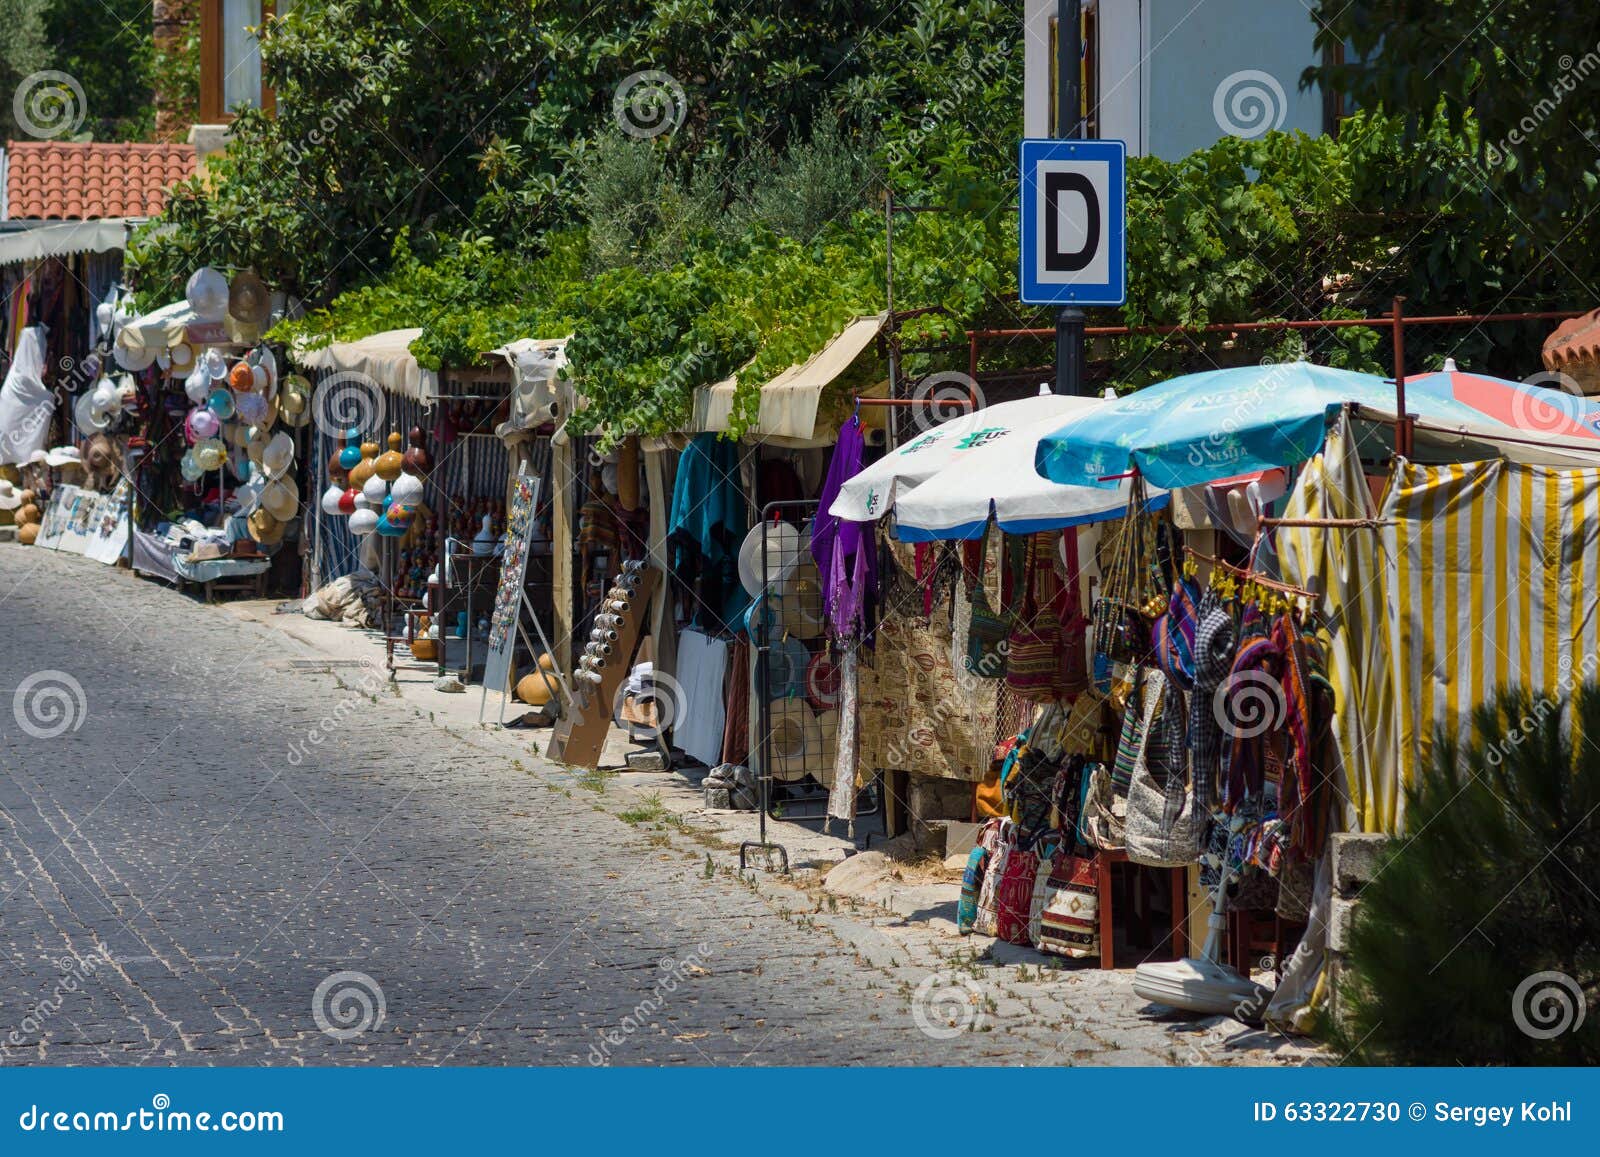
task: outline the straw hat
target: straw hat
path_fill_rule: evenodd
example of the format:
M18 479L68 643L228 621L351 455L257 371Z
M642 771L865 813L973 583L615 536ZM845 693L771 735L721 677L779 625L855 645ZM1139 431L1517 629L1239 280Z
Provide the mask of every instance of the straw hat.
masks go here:
M266 485L262 493L261 502L263 508L276 519L285 522L293 518L298 510L298 494L292 482L284 478L278 478Z
M305 426L310 422L312 415L309 384L304 377L298 374L291 374L282 379L277 401L282 418L289 425L297 428Z
M777 633L800 639L812 639L822 634L824 625L823 604L820 577L814 564L808 560L776 590Z
M263 545L274 545L282 540L286 524L264 509L258 509L248 517L247 524L251 537L257 542Z
M822 742L823 756L820 767L816 766L814 760L809 772L826 788L832 789L835 779L835 768L837 757L840 720L838 710L830 708L817 713L815 717Z
M196 348L187 342L180 342L168 348L167 355L168 359L167 368L168 376L176 378L187 378L195 369L197 362Z
M260 327L270 319L271 313L270 293L266 285L254 271L247 270L235 276L228 292L228 313L243 326Z
M81 454L76 446L65 445L50 449L45 455L43 461L49 466L58 468L68 466L81 465Z
M0 480L0 510L13 510L22 505L21 492L11 480Z
M742 585L751 596L760 595L766 585L786 579L810 554L798 530L787 522L761 523L752 528L741 545L738 556L738 571ZM765 540L766 575L762 575L763 540Z
M769 705L770 737L767 747L768 771L775 780L793 782L802 778L810 771L820 771L824 758L825 746L822 732L816 716L801 699L773 700Z

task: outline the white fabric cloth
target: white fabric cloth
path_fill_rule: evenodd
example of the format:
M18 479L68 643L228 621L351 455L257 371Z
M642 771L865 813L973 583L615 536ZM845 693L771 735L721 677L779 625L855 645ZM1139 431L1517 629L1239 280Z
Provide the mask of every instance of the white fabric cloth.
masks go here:
M681 710L672 719L674 745L699 762L713 767L720 762L726 711L724 684L728 657L728 643L694 630L685 630L679 635L677 647L677 680L681 690ZM664 693L658 688L658 697Z
M21 332L10 368L0 389L0 465L25 463L33 452L44 449L55 404L53 396L42 380L45 357L45 336L42 326L29 326Z
M304 369L352 374L370 379L385 390L416 400L430 408L438 395L438 373L422 368L408 347L423 332L419 327L381 332L352 342L335 342L323 348L311 349L302 346L291 350L291 360Z

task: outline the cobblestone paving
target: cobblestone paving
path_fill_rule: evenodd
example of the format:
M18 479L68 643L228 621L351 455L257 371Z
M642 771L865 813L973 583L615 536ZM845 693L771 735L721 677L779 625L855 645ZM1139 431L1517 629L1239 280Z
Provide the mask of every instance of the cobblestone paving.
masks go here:
M391 697L371 672L315 673L291 668L276 636L158 585L81 559L0 544L0 1064L687 1064L1200 1063L1300 1059L1298 1052L1231 1022L1163 1022L1142 1014L1124 975L1029 970L958 958L946 941L898 921L829 911L799 890L738 878L727 855L667 826L623 822L573 773L437 728Z

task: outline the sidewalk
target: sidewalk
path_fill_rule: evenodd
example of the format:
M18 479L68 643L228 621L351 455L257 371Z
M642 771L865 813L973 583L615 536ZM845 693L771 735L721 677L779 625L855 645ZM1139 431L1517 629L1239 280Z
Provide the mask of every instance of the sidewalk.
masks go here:
M937 862L906 863L876 848L857 854L857 844L798 823L768 820L768 839L787 848L793 874L738 870L739 844L759 838L758 818L751 812L707 811L700 788L682 773L626 771L623 755L631 746L625 734L614 728L600 772L562 767L544 759L550 729L508 730L496 725L499 706L491 694L479 725L480 687L457 695L434 690L432 672L403 670L388 681L382 636L335 623L276 613L277 600L234 601L208 608L282 639L291 668L332 676L345 688L396 695L416 716L517 770L536 775L561 790L592 792L594 808L645 832L653 842L705 856L707 874L728 875L760 895L787 920L827 933L852 948L864 967L864 985L898 987L916 1009L948 1009L950 994L957 996L959 1031L997 1032L1048 1046L1051 1063L1085 1065L1245 1064L1328 1064L1327 1054L1313 1043L1221 1017L1197 1018L1154 1007L1132 993L1132 970L1103 971L983 937L957 935L954 919L960 881ZM996 1038L996 1063L1008 1054ZM930 1031L953 1031L936 1023Z

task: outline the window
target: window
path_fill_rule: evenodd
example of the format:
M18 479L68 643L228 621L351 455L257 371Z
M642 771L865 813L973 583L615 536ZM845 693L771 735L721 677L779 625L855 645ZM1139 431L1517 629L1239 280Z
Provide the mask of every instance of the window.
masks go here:
M201 0L201 120L209 124L231 120L239 107L273 109L273 97L263 80L259 41L254 31L281 6L270 0Z

